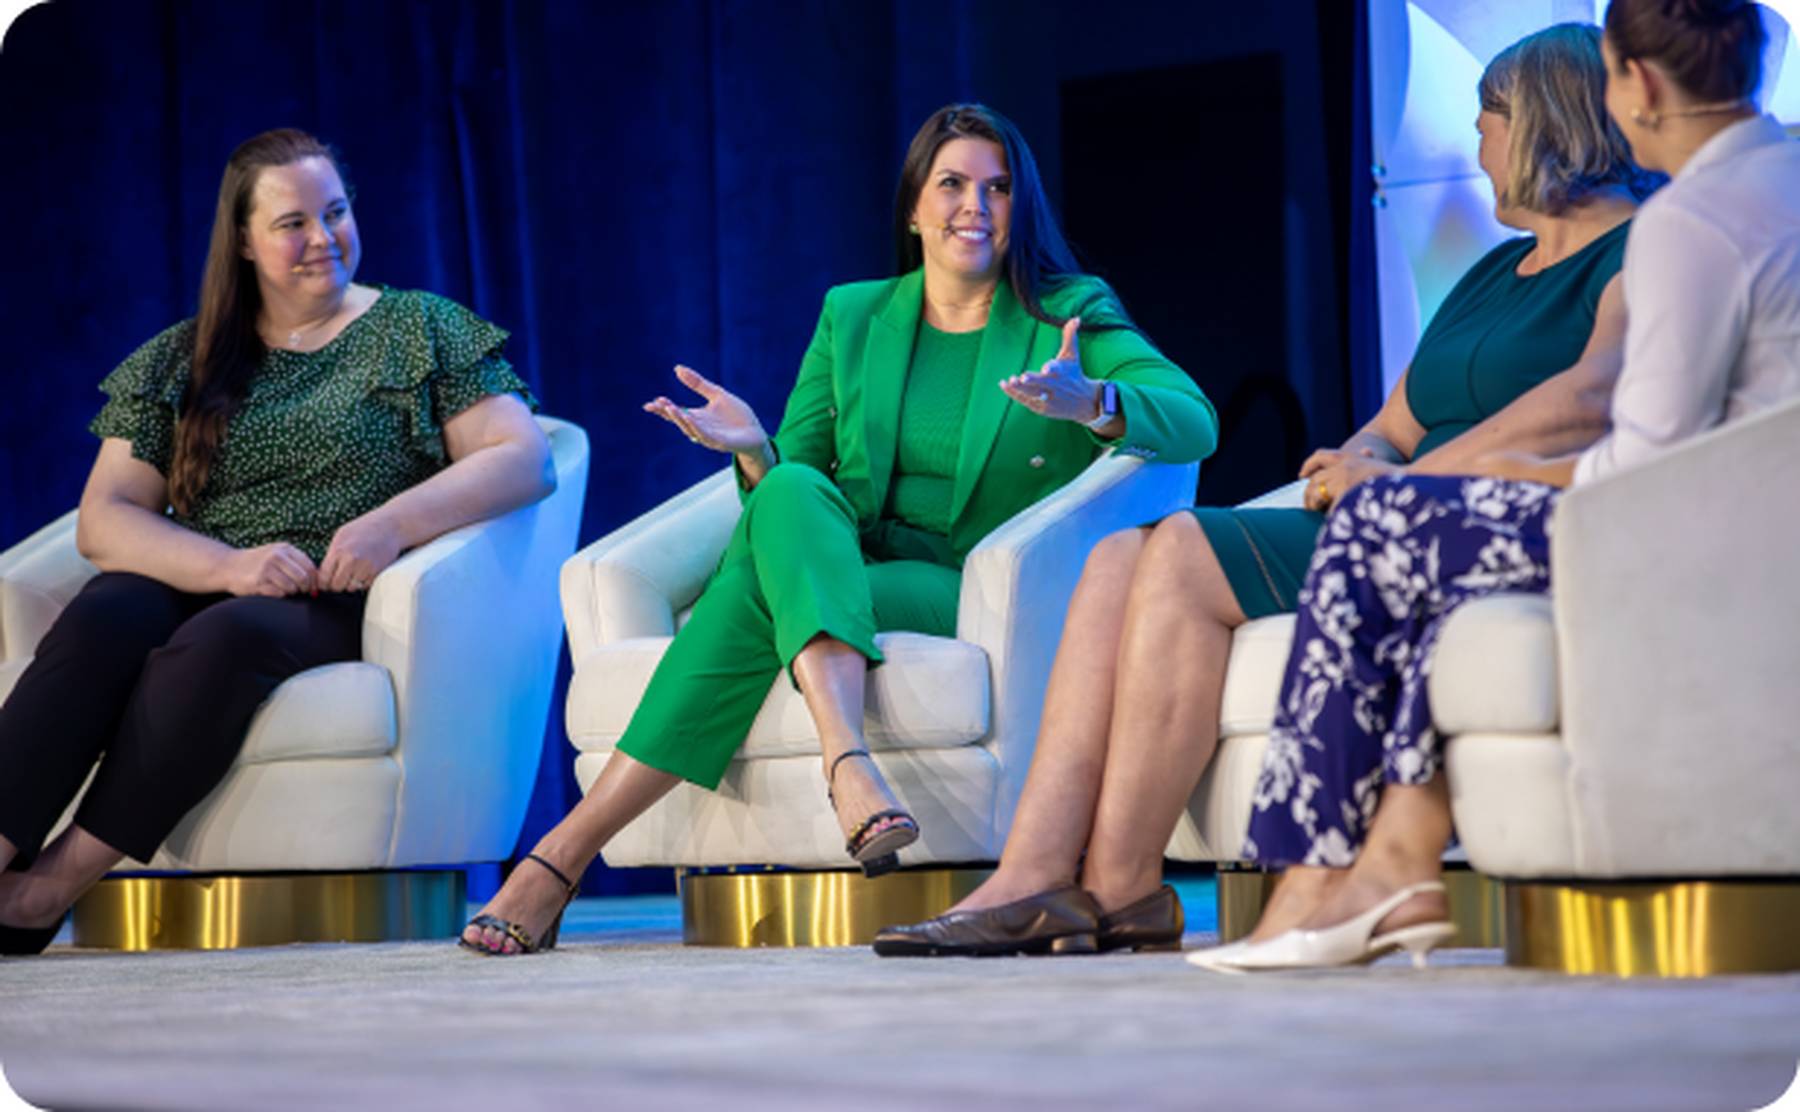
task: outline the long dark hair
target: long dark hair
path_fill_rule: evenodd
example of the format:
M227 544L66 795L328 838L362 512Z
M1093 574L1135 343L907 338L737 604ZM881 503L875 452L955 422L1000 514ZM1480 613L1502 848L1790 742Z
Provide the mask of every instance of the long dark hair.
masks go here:
M1703 102L1728 102L1751 99L1760 85L1762 56L1766 35L1759 6L1749 0L1614 0L1606 13L1604 29L1621 66L1629 58L1655 62L1685 93Z
M311 157L326 158L343 178L342 164L328 145L298 129L276 129L254 136L235 149L227 161L220 187L206 263L199 293L192 366L176 434L169 478L170 501L179 513L190 513L206 483L228 423L247 393L251 373L267 352L256 326L262 303L252 263L242 255L243 235L256 182L264 168L287 165Z
M905 274L922 265L922 248L909 226L935 157L943 144L958 138L986 140L1002 147L1011 181L1011 225L1004 274L1016 298L1033 318L1058 326L1066 322L1048 316L1040 301L1045 290L1081 273L1079 267L1052 214L1033 155L1017 128L1001 114L981 104L953 104L940 109L925 121L910 143L896 192L894 229L897 273Z

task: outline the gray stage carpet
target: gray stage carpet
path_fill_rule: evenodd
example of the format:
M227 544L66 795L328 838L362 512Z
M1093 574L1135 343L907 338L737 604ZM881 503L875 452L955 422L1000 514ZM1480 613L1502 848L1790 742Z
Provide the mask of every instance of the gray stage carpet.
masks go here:
M745 951L682 948L670 899L583 901L559 951L526 959L484 960L442 943L294 947L211 953L112 954L55 947L40 959L0 960L0 1064L19 1093L43 1107L124 1109L433 1108L911 1109L944 1107L1313 1109L1358 1107L1747 1109L1768 1103L1788 1085L1800 1060L1800 975L1676 982L1562 977L1505 969L1494 951L1453 951L1424 973L1392 960L1371 969L1237 978L1205 974L1172 955L888 961L861 950Z

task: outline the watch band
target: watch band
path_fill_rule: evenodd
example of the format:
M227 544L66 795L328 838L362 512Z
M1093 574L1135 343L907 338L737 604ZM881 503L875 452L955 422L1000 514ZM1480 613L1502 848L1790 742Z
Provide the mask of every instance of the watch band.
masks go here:
M1084 422L1084 426L1092 431L1096 431L1108 424L1118 415L1119 410L1118 391L1116 383L1108 380L1102 383L1101 400L1101 412L1093 421Z

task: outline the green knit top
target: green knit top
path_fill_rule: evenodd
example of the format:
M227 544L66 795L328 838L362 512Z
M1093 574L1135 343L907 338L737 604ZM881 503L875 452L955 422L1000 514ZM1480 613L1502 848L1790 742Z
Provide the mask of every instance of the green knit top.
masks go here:
M381 287L378 299L321 349L310 352L267 349L237 412L230 418L206 484L190 514L174 516L181 525L234 547L247 548L284 540L321 561L336 529L448 465L442 423L489 395L516 393L535 408L535 399L500 352L508 333L451 301L430 293ZM143 345L100 384L110 399L89 427L96 436L128 440L134 456L168 474L193 355L194 321L173 325Z
M944 537L949 533L955 476L964 423L983 336L982 330L957 333L944 332L921 320L902 397L893 474L885 516L913 528Z

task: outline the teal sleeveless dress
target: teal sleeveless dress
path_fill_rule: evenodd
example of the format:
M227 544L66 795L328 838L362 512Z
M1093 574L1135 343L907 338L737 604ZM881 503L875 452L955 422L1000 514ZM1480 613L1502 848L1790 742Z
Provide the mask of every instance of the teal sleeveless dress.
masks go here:
M1461 278L1434 315L1419 342L1407 376L1407 400L1415 419L1427 430L1414 455L1421 456L1470 429L1540 383L1575 364L1590 339L1602 291L1622 265L1629 220L1597 238L1575 254L1535 274L1521 278L1516 268L1537 243L1533 236L1509 240L1492 249ZM1254 619L1294 610L1324 516L1306 509L1195 508L1191 511L1199 521L1247 618Z

